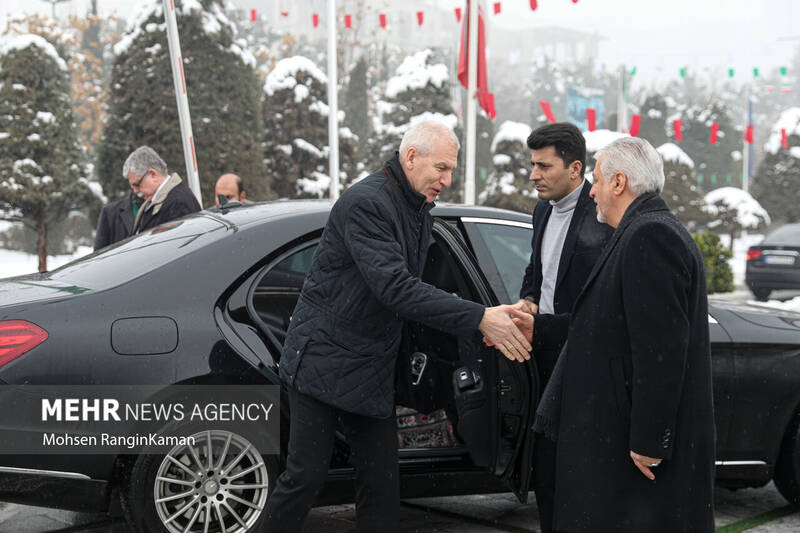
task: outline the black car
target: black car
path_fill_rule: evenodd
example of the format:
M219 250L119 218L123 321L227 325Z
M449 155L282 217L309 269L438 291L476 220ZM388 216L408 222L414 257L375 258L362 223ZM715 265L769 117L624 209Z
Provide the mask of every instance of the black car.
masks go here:
M766 301L772 291L784 289L800 290L800 224L787 224L768 234L760 244L749 247L746 257L746 265L745 280L746 284L758 300Z
M281 343L332 203L328 201L280 201L201 212L114 245L48 273L0 281L0 388L28 385L276 384ZM459 339L415 323L408 326L398 359L398 431L403 497L513 491L525 502L531 470L531 415L540 390L532 364L514 364L480 342L480 335ZM286 414L284 410L281 454L262 456L254 451L247 435L213 423L196 430L200 447L177 446L163 455L0 455L0 500L83 510L113 510L119 506L138 531L253 531L262 515L263 505L285 458ZM714 367L719 483L734 487L763 485L773 478L787 499L800 502L800 387L800 314L730 303L711 302L709 319ZM498 209L447 205L434 208L435 222L423 279L443 289L488 305L515 301L530 251L530 216ZM352 501L352 475L346 442L339 435L322 503ZM452 378L470 361L480 364L480 382L461 392ZM471 395L465 408L462 395Z

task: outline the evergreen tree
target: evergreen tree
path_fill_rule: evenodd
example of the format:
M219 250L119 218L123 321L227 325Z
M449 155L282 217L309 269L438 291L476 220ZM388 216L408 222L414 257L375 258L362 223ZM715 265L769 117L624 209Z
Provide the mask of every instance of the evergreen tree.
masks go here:
M797 201L798 187L800 187L800 121L800 108L788 108L775 124L765 148L766 156L759 166L753 181L751 191L753 195L766 210L773 215L775 221L791 223L800 221L800 206ZM781 129L786 129L788 149L781 146Z
M229 172L240 174L247 183L249 199L262 200L271 197L262 158L263 125L260 107L260 83L255 72L255 59L244 48L245 42L233 40L237 28L224 14L224 3L218 0L186 1L176 0L176 12L181 41L183 63L202 195L206 204L213 204L213 187L219 175ZM101 145L98 172L105 192L111 200L127 193L127 184L121 174L122 164L131 151L143 144L153 147L167 163L171 172L177 172L186 180L182 143L161 2L150 0L114 48L115 58L112 75L109 118Z
M361 56L350 72L343 99L343 108L345 112L345 124L358 138L359 154L365 152L367 147L367 142L371 135L372 130L369 116L367 76L367 63L365 57Z
M70 86L67 65L50 43L37 35L4 36L0 50L0 215L3 219L21 222L37 232L37 249L40 271L46 271L48 228L62 220L73 210L84 209L96 199L86 180L88 172L85 163L85 155L77 138L74 113L69 94Z
M263 117L266 134L264 141L264 159L271 178L271 186L280 198L319 198L328 196L330 187L328 131L327 77L310 59L300 56L280 60L268 76L264 86ZM340 127L339 132L340 183L345 186L356 177L359 168L355 162L356 138L348 128ZM344 113L340 112L339 123L343 121Z
M719 233L724 233L730 235L729 248L733 253L734 242L743 230L760 230L770 225L771 221L767 211L748 193L741 189L733 187L721 187L706 194L704 198L706 205L705 210L710 214L711 222L707 225Z
M493 156L493 168L489 175L485 189L479 197L480 204L528 213L532 213L537 197L532 184L529 180L530 173L529 166L530 151L527 147L526 141L531 132L531 128L524 124L510 121L506 121L501 126L491 145L491 152Z
M696 180L695 165L691 158L676 145L672 143L666 143L656 148L664 161L665 185L661 195L674 215L691 231L695 231L709 221L709 215L704 209L705 202L700 189L695 185Z
M670 112L667 101L660 93L654 93L646 96L641 108L642 114L640 130L638 136L647 140L654 146L660 146L668 142L666 119Z
M378 168L391 157L398 148L403 135L412 124L425 120L437 120L447 125L460 137L460 130L457 126L457 118L452 109L448 69L444 64L435 62L434 53L430 48L406 57L386 84L385 98L376 103L378 117L374 125L375 133L369 147L369 154L372 158L367 165L368 168ZM440 196L441 201L460 201L463 196L463 164L459 163L453 175L452 184Z

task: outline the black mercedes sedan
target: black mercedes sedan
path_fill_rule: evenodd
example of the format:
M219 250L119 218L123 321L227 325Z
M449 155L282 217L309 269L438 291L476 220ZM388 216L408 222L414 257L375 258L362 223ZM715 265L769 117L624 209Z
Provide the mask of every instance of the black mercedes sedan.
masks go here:
M233 205L192 215L103 249L51 272L0 280L0 391L29 386L277 386L281 347L297 299L331 206L330 200ZM531 418L540 389L532 364L514 364L481 343L478 332L471 338L458 338L412 323L407 326L398 359L397 418L403 497L512 491L525 502L531 470ZM16 453L0 455L0 500L70 509L121 511L136 532L256 531L267 496L284 462L288 432L287 401L282 401L280 453L259 454L249 432L211 421L192 428L195 444L178 444L161 454ZM784 497L800 503L800 314L746 305L711 301L708 321L712 340L716 417L718 482L732 487L760 486L774 478ZM447 291L487 305L515 302L529 255L532 229L528 215L490 208L444 205L434 208L435 223L423 279ZM352 472L346 440L339 435L322 504L352 500ZM478 364L481 379L464 389L453 379L469 364Z
M800 223L785 225L768 234L760 244L749 247L746 257L745 283L758 300L768 300L771 291L785 289L800 290Z

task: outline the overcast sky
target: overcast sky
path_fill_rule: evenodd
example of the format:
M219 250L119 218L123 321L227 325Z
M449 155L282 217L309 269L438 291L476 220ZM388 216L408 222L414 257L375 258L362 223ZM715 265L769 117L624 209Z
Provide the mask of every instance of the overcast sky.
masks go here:
M538 10L531 12L529 0L502 0L502 12L499 16L489 15L491 25L534 29L538 26L558 26L598 33L605 37L600 49L602 61L608 65L625 64L630 67L635 65L644 76L658 70L672 74L682 65L699 70L736 68L737 76L752 75L752 67L759 67L763 73L789 64L795 50L800 44L800 28L797 23L800 12L800 0L579 0L576 4L571 0L538 0ZM50 0L0 0L0 28L5 28L6 15L33 11L44 14L51 12ZM97 0L102 13L115 12L124 17L130 17L143 0ZM90 0L69 0L55 6L59 17L69 13L84 14L90 4ZM262 8L268 4L267 0L234 0L234 4L244 8ZM278 2L281 9L289 10L296 1L313 1L324 12L325 0L268 0ZM438 4L450 7L464 5L460 0L438 0ZM421 10L432 1L417 0ZM376 0L376 3L391 6L392 2ZM345 5L356 0L338 0ZM490 11L495 0L487 0Z

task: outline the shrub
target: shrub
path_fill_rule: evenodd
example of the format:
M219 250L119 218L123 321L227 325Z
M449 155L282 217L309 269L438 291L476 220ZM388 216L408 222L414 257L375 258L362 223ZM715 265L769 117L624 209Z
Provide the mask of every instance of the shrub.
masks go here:
M704 259L706 272L707 288L709 294L732 291L734 287L733 282L733 273L728 261L733 256L727 248L723 246L718 235L707 232L692 234L699 248Z

